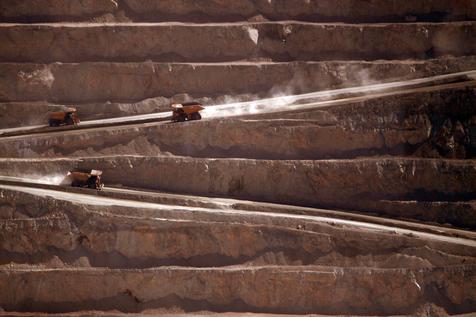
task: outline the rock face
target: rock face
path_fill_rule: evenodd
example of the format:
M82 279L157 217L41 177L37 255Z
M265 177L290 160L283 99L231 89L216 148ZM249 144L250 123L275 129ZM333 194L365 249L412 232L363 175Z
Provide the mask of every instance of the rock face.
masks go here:
M200 309L309 314L317 310L332 314L345 313L393 314L410 312L422 302L431 301L455 313L465 311L474 305L472 293L458 291L470 286L473 282L475 248L448 242L356 229L351 230L317 222L310 218L306 221L300 220L301 229L296 229L296 219L260 218L245 214L211 213L202 208L197 208L193 217L176 209L154 209L145 203L127 207L105 205L106 198L93 200L82 206L67 201L83 195L77 194L62 198L37 196L36 191L24 193L9 189L1 189L3 207L15 212L14 219L0 220L2 265L12 260L18 264L7 264L8 270L1 271L0 278L6 287L1 290L2 306L8 310L57 312L87 309L118 309L128 312L178 305L186 310ZM360 303L352 304L361 294L349 290L355 286L369 290ZM444 293L436 286L445 281ZM64 288L69 291L57 293L53 289ZM91 292L86 285L98 285ZM273 289L273 298L265 295ZM441 296L433 297L436 290ZM8 290L13 288L14 296Z
M291 1L283 0L236 0L231 2L224 0L216 0L203 2L167 0L158 2L153 0L105 0L91 1L57 0L49 1L49 5L45 6L43 2L38 0L27 0L20 2L13 0L4 0L0 5L0 20L7 22L82 21L185 21L203 22L218 21L222 22L250 20L288 20L356 22L384 22L395 21L402 22L474 19L476 15L476 6L473 0L462 0L450 3L445 0L423 0L416 3L409 3L396 0L385 1L375 0L363 2L356 0L325 0L318 1L296 0Z
M228 196L239 198L290 204L332 208L367 210L385 213L379 209L380 205L388 205L384 200L397 201L415 200L428 201L453 201L474 199L476 187L474 161L413 159L404 158L390 159L329 160L321 161L298 160L200 159L177 157L162 157L115 156L111 157L84 158L77 160L1 160L0 164L6 175L30 178L52 174L65 176L68 170L99 168L105 173L104 180L107 184L141 188L145 188L201 195ZM474 209L459 212L457 217L447 214L444 208L436 208L436 213L429 212L430 216L423 219L432 221L440 216L444 218L444 222L450 222L464 227L473 226ZM141 177L129 177L135 173ZM380 204L374 201L383 200ZM439 181L433 182L436 177Z
M475 69L476 60L473 56L461 58L448 58L425 61L328 62L257 63L209 64L129 63L38 64L1 63L0 70L4 75L0 80L0 101L32 101L47 100L60 103L110 101L138 101L148 98L186 93L196 96L217 96L225 94L259 94L263 96L283 95L312 92L320 90L353 86L391 81L413 79L428 76Z
M476 34L475 22L445 23L440 24L428 23L351 25L347 24L313 24L286 22L274 23L251 23L241 24L138 24L133 26L129 24L55 25L8 25L0 28L0 38L6 39L0 49L0 58L5 61L16 62L47 62L122 61L141 61L149 59L162 62L221 62L241 60L260 59L278 61L345 59L399 59L428 57L448 55L460 56L476 54L476 45L472 40ZM123 39L127 39L129 45L124 45Z
M118 0L6 1L0 2L0 234L0 316L60 313L67 315L180 314L310 314L376 316L472 314L476 312L476 216L476 96L474 72L476 68L475 1L320 0L154 1ZM200 121L170 123L170 104L196 100L206 105ZM70 171L102 170L103 190L72 188ZM75 106L82 123L74 127L45 127L49 112ZM441 76L429 83L418 78L465 72L450 78Z
M402 96L384 97L345 104L320 110L249 116L239 120L234 119L194 122L177 129L177 125L170 124L156 125L155 124L132 128L127 126L86 132L77 131L53 133L23 138L13 137L0 140L0 157L45 157L53 153L58 156L72 156L126 154L152 155L156 154L201 157L227 157L265 159L296 159L351 158L364 154L369 155L388 154L424 157L473 158L476 148L471 142L475 137L472 120L476 98L474 90L458 89L450 89L433 92L417 93ZM25 117L25 111L12 112L18 120ZM97 146L97 138L102 139L101 146ZM447 104L455 104L448 110ZM40 109L46 110L43 103ZM332 143L328 142L329 138L333 139ZM21 107L17 104L10 107ZM415 107L418 102L423 103Z
M0 5L0 19L5 22L12 21L21 21L28 22L34 20L43 21L46 19L59 20L60 22L63 18L70 19L82 19L113 12L117 9L117 1L113 0L88 0L84 1L66 0L54 0L50 1L46 4L40 0L29 0L20 2L13 0L5 0Z
M300 314L321 311L330 314L345 312L350 313L366 314L375 307L379 307L378 311L384 314L411 312L412 308L432 297L432 293L438 292L438 281L445 280L445 293L441 294L441 302L454 301L460 308L474 305L474 294L458 292L461 287L470 287L474 282L474 274L464 268L448 270L423 270L419 271L403 270L390 271L384 270L371 270L371 282L369 282L369 271L357 269L344 270L337 272L330 270L319 271L269 267L258 269L164 269L111 271L106 269L90 270L55 270L40 272L14 271L8 274L0 274L3 285L22 285L24 281L35 284L42 280L44 289L60 287L72 291L59 293L53 300L48 292L41 292L39 297L31 287L21 287L16 289L15 296L20 300L15 304L7 304L6 308L10 310L26 309L59 312L71 309L77 310L100 307L105 310L118 307L124 311L134 312L149 308L160 307L186 306L189 310L212 309L219 311L237 310L258 311L271 311L277 313L295 313ZM352 290L354 288L368 288L370 283L375 291L361 294ZM275 295L271 298L263 296L264 290L274 289ZM321 288L334 290L335 295L320 292ZM92 284L99 285L92 291L88 288ZM8 296L4 287L0 296ZM25 301L34 295L36 301ZM85 304L70 304L79 301Z

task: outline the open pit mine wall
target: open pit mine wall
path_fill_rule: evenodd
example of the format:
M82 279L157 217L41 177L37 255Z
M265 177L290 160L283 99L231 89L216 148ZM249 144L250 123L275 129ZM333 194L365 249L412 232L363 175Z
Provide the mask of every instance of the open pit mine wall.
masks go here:
M57 269L43 271L29 270L0 271L0 284L5 286L0 289L0 305L10 311L40 311L55 312L96 309L117 309L128 312L134 312L149 308L181 307L187 311L207 310L288 313L304 314L318 311L327 314L410 314L422 303L435 303L451 313L461 313L474 311L476 294L472 287L476 282L475 270L473 266L448 268L412 270L405 269L391 270L367 269L325 269L313 270L297 268L260 268L230 269L164 268L143 270L73 269ZM69 291L56 292L57 288ZM273 290L271 297L268 290Z
M221 96L217 98L194 98L186 94L179 94L170 98L160 97L150 98L136 102L125 103L111 102L106 102L75 104L68 106L74 106L77 110L81 121L92 120L153 113L158 112L171 112L170 105L174 103L182 103L192 99L203 104L222 104L227 96ZM5 128L15 128L24 126L41 125L47 125L49 112L64 110L68 105L64 105L52 103L45 101L34 101L30 102L24 101L18 102L10 102L4 103L0 102L0 120L0 127Z
M79 2L72 0L48 0L51 5L45 6L42 0L3 0L0 4L0 21L5 22L81 21L96 21L100 22L111 21L178 21L183 20L195 22L208 22L212 21L221 22L252 20L283 20L359 22L384 22L435 21L472 20L476 19L476 2L472 0L449 1L445 0L426 0L412 1L390 0L384 1L374 0L370 1L350 0L320 0L316 1L300 0L236 0L232 1L224 0L218 0L203 2L183 1L179 4L173 0L83 0Z
M260 159L323 159L352 158L364 155L384 154L389 155L410 155L422 157L473 158L476 154L476 110L474 106L476 99L475 90L463 88L389 96L349 103L331 108L274 114L258 114L246 119L235 119L205 120L183 124L168 123L137 127L124 126L99 130L87 130L65 133L64 132L0 139L0 157L21 157L74 156L126 154L155 155L162 153L180 156L207 157L226 157ZM13 112L6 120L20 120L26 111ZM217 116L231 114L234 109L216 112ZM41 104L41 110L47 104Z
M56 63L50 64L0 63L0 102L19 101L39 101L46 100L59 103L77 102L118 101L138 101L159 96L168 97L185 92L197 97L210 96L260 93L264 96L283 95L312 92L320 90L419 78L441 74L471 70L476 68L476 57L462 57L458 58L446 58L423 61L386 61L364 62L360 61L269 63L202 64L158 63L151 62L137 63L92 63L68 64Z
M476 247L456 243L450 239L446 241L382 231L366 231L356 227L335 225L331 223L315 222L310 219L286 217L270 217L263 214L206 209L155 205L151 210L147 204L137 203L133 206L122 206L120 199L111 204L94 205L93 201L84 201L88 205L68 201L74 194L51 193L64 200L2 188L0 199L6 217L0 220L0 266L12 262L27 264L37 263L51 268L69 266L77 267L140 268L167 266L220 267L234 265L260 266L265 265L329 265L329 260L337 267L410 268L414 269L475 264ZM98 197L95 201L106 202Z
M0 26L0 38L5 39L0 47L0 59L4 62L45 62L124 61L143 61L148 59L159 62L220 62L255 59L263 59L278 61L345 59L359 60L428 58L446 55L460 56L476 54L476 45L474 39L476 35L476 25L472 22L456 22L449 24L430 23L426 24L413 23L399 24L358 25L338 24L308 24L288 22L240 24L138 24L133 26L129 24L109 25L8 25ZM127 38L127 45L123 45Z
M352 243L345 240L342 232L335 238L316 232L297 230L290 225L281 227L273 225L233 223L221 220L217 222L210 215L211 221L202 221L183 219L159 218L161 211L135 208L123 208L122 214L116 211L108 212L108 207L91 205L81 206L61 201L47 201L25 195L20 195L48 210L44 217L24 219L10 219L0 220L0 253L2 257L0 264L7 264L13 260L17 263L49 263L55 255L59 259L72 265L115 268L145 268L169 265L206 267L251 264L249 265L298 263L306 264L323 262L326 254ZM391 242L389 235L380 237L388 240L375 251L385 253L398 248L403 253L411 253L411 248L405 248L409 241ZM475 248L460 249L452 254L445 253L445 259L451 264L461 264L463 258L473 263L472 258L458 256L458 252L475 253ZM422 241L417 241L413 250L423 254L421 260L411 261L417 266L433 266L425 257L425 248ZM375 259L357 261L353 259L349 260L357 266ZM345 261L344 253L336 250L334 253ZM436 249L449 249L450 245L441 246L436 243ZM370 240L363 244L377 245L377 240ZM387 267L386 261L381 257L382 266ZM11 192L1 190L4 194L11 197ZM351 249L360 254L359 246ZM430 255L434 258L438 255L430 250ZM173 207L163 209L172 213ZM16 216L23 217L17 211ZM122 207L115 206L119 211Z
M2 189L0 197L6 211L11 207L15 214L13 219L0 220L0 250L2 264L12 259L19 263L53 259L59 268L15 268L0 272L0 306L6 310L55 312L97 309L103 310L114 309L129 312L141 311L148 308L179 307L187 311L199 310L292 313L309 313L317 311L335 314L353 313L372 314L402 314L411 312L422 303L435 303L453 314L474 311L474 260L467 256L474 253L474 247L389 233L362 231L319 223L306 224L306 230L297 230L293 221L276 223L269 218L261 225L255 216L247 218L245 212L238 221L232 221L228 212L221 216L229 219L220 219L213 212L202 222L181 220L161 219L163 213L170 212L167 208L149 211L145 208L126 208L115 205L83 205L54 199L48 195L40 196ZM241 263L258 258L266 253L281 252L280 266L264 268L252 265L245 268L199 268L202 264L218 266ZM328 264L327 256L331 256L333 263L345 266L340 268L318 267L299 267L300 263ZM397 266L405 263L406 269L395 268L395 262L386 263L389 252L399 253ZM192 265L196 268L177 267L142 269L158 265ZM64 268L60 260L77 261L76 268ZM202 213L186 212L182 214L194 218ZM355 292L355 288L369 290L363 293ZM97 268L108 265L116 270ZM442 262L452 267L439 268ZM94 281L96 288L85 287ZM464 266L456 264L468 259ZM230 233L239 239L229 239ZM68 292L53 292L59 288Z
M125 156L95 158L40 160L13 160L5 159L0 162L0 167L7 175L28 177L32 176L65 175L69 169L75 168L88 169L101 169L104 173L104 182L109 185L120 185L203 195L215 195L299 205L322 206L349 208L357 208L361 200L376 199L458 200L474 199L476 195L476 169L474 160L461 161L417 159L377 159L306 161L280 161L237 159L203 159L189 158Z
M28 189L24 192L7 188L0 188L0 201L4 212L0 219L0 265L7 264L13 260L19 263L50 263L56 255L60 260L72 265L117 268L145 268L166 265L190 266L273 265L328 265L331 258L333 265L345 267L405 268L423 268L467 264L476 264L476 247L451 241L429 240L424 237L404 235L386 231L370 231L350 226L343 227L323 222L315 222L312 218L281 216L270 217L264 212L259 215L254 212L217 209L204 206L194 207L140 203L127 206L127 201L116 200L110 205L107 198L91 196L81 204L70 199L84 198L73 193L45 192ZM239 238L230 240L230 235ZM84 257L88 262L81 261Z

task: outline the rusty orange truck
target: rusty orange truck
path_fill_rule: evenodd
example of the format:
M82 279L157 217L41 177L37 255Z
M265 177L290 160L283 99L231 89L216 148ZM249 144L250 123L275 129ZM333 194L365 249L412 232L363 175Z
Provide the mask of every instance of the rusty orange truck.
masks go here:
M90 188L92 189L101 190L104 186L101 180L102 171L98 170L91 170L90 172L76 171L71 171L67 174L72 178L71 186L74 187Z
M172 110L172 122L181 122L193 120L199 120L202 118L199 112L205 108L200 103L196 102L186 102L188 103L176 104L171 104Z
M54 127L54 126L69 125L76 125L80 122L79 117L78 117L76 108L67 108L67 109L63 111L59 111L51 112L49 116L49 126Z

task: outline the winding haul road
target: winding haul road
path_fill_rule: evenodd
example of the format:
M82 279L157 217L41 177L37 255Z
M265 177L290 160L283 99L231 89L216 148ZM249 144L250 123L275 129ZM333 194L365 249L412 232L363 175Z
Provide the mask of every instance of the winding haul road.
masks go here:
M207 215L214 217L238 217L251 222L273 220L295 220L344 226L368 231L389 233L476 247L476 233L457 229L437 226L414 222L370 216L346 212L228 199L169 194L131 189L107 187L101 192L84 189L76 189L61 185L62 175L45 175L36 179L6 176L0 176L0 189L12 190L39 196L49 196L55 199L86 205L107 206L119 206L144 209ZM233 104L209 106L202 112L204 120L225 117L235 117L293 111L303 111L319 108L324 108L381 97L454 88L476 87L476 71L471 71L406 81L347 88L292 96L286 96ZM88 121L84 121L74 127L51 128L46 126L34 126L0 130L0 138L26 138L33 134L40 135L83 133L83 129L94 130L110 129L128 125L153 125L170 120L170 112L149 114ZM186 200L195 201L195 206L179 205ZM247 206L246 210L235 208L237 204ZM180 202L174 205L171 201ZM207 207L202 206L207 202Z
M16 191L43 197L51 197L57 200L92 206L117 206L153 210L186 213L193 215L201 214L205 216L224 218L229 220L239 218L251 223L264 222L275 220L290 220L329 224L368 231L403 235L472 247L476 247L476 233L457 229L430 225L421 223L363 215L339 211L248 201L232 199L206 197L172 194L134 189L106 187L100 192L94 190L73 188L65 186L37 182L39 180L16 177L0 176L0 189ZM195 206L180 205L180 201L184 202L187 200L195 201ZM172 216L166 220L177 221L183 221L183 219L176 219ZM246 209L239 209L234 206L246 206ZM171 200L176 204L170 204ZM207 207L203 207L206 203Z
M427 92L453 88L476 87L476 70L435 76L411 80L369 85L322 91L297 95L268 98L254 101L208 106L201 112L204 120L216 118L249 116L261 114L267 114L310 110L320 108L326 108L376 98L422 92ZM25 137L35 134L69 133L84 129L93 130L129 125L150 124L154 125L158 122L169 123L171 116L170 112L160 112L148 114L83 121L76 126L50 127L46 125L38 125L4 129L0 129L0 138Z

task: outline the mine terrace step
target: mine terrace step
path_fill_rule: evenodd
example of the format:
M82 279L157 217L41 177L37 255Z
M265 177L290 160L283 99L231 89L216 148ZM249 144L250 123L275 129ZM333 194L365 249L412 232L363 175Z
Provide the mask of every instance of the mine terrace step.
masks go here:
M468 0L449 1L445 0L423 0L415 1L381 0L368 1L354 0L296 0L292 1L284 0L217 0L213 1L147 0L49 0L47 5L37 0L1 0L0 5L0 21L9 22L83 21L170 21L217 22L253 20L288 20L358 22L385 22L440 21L471 20L476 18L476 8L474 1Z
M322 123L323 112L332 109L345 109L349 105L360 103L366 107L365 105L388 100L392 106L401 100L407 105L413 98L433 98L451 93L458 97L466 95L464 101L472 99L471 88L476 84L476 80L468 80L468 75L460 78L452 78L448 81L438 81L430 82L428 87L424 87L407 89L399 87L394 91L383 93L373 93L361 90L355 98L345 87L343 93L336 89L332 96L328 95L321 91L314 94L293 96L292 99L283 104L280 97L269 99L260 99L253 94L237 95L233 96L223 95L214 97L198 96L191 96L187 94L181 94L175 95L170 98L160 97L150 98L135 102L124 103L110 102L86 103L76 103L72 105L63 105L40 101L8 102L4 103L0 102L0 110L4 115L0 117L0 136L29 134L33 131L39 132L44 130L48 121L48 113L54 111L61 111L66 106L76 107L82 126L85 121L96 120L103 120L123 122L130 119L138 119L146 117L155 117L158 112L165 112L171 114L170 104L194 100L208 107L212 106L208 112L202 114L202 119L209 118L242 118L256 120L263 120L284 118L295 119L314 119ZM242 109L231 108L230 102L239 101ZM259 109L262 113L251 111L256 104L264 109ZM413 87L410 81L405 81L405 87ZM314 106L309 106L310 102L319 102ZM273 102L279 103L281 106L274 106ZM291 103L295 106L288 107ZM401 95L402 99L396 97Z
M476 113L472 106L476 100L475 81L470 81L393 93L369 95L317 103L316 108L303 108L293 111L285 112L291 105L269 104L279 112L259 114L257 105L252 103L250 113L242 111L238 117L226 117L235 111L235 106L231 110L226 106L211 106L202 111L202 120L184 123L171 123L169 111L144 115L88 121L84 119L78 126L50 127L43 125L0 130L0 157L49 157L53 150L56 156L76 156L109 154L149 154L158 153L198 157L224 157L263 159L310 159L349 158L384 155L459 158L475 158L476 145L467 140L475 139L474 124L471 119ZM441 133L447 129L443 122L452 120L452 140L451 147L443 147ZM24 115L27 110L16 113L16 103L9 106L6 118L30 118ZM97 139L101 139L101 147L96 147ZM83 119L83 107L79 112ZM32 110L32 116L39 115Z
M453 160L410 158L377 158L369 159L305 161L293 160L213 159L198 158L125 155L123 156L107 156L60 159L0 159L0 167L5 176L27 177L33 175L66 175L69 170L98 168L103 171L104 184L119 185L137 188L155 189L175 193L184 193L208 196L229 197L333 209L340 208L350 210L367 210L369 200L381 199L431 201L461 201L476 200L476 160Z
M385 200L370 202L369 205L377 205L381 208L387 210L390 215L393 211L393 216L404 218L406 220L398 220L381 217L370 216L352 212L323 209L259 202L255 201L217 198L201 196L173 194L150 190L140 190L123 186L117 187L106 186L100 191L92 191L88 189L72 187L65 181L55 183L48 178L33 179L4 176L0 175L0 185L19 186L23 189L34 188L52 190L60 196L62 192L83 194L125 200L131 200L175 206L192 207L200 207L214 209L238 210L242 212L248 211L257 221L256 212L264 213L266 219L266 213L296 215L318 216L378 224L390 227L394 226L405 229L476 240L476 232L457 229L446 226L428 225L421 223L425 220L441 219L433 222L447 223L443 209L459 210L459 216L462 210L468 211L469 217L465 217L466 221L461 227L466 228L470 226L476 227L473 215L476 208L476 201L458 202L443 202L391 201ZM3 189L3 195L2 200L11 204L12 219L15 218L14 214L22 214L18 209L21 204L12 204L22 197L19 191L11 191L16 193L9 198L7 194L9 190ZM41 211L29 217L39 217L52 211L40 207ZM232 218L231 214L226 213L226 222L238 222L237 218ZM217 217L213 217L207 220L217 221ZM407 211L403 214L398 212L398 209ZM25 198L29 205L32 199ZM127 216L135 214L127 211ZM9 215L7 206L5 215ZM248 223L257 223L247 219ZM159 213L153 212L154 217ZM413 217L412 222L407 220Z
M138 201L115 199L57 191L4 185L0 184L2 208L12 218L0 219L0 269L10 264L29 265L40 264L50 268L65 267L147 268L165 266L222 267L244 265L256 266L267 265L311 266L318 265L329 267L414 268L444 267L465 264L476 264L476 242L463 232L464 238L448 236L452 230L405 222L414 228L406 229L399 224L389 221L389 225L346 220L333 217L324 217L286 213L262 212L155 204Z
M134 24L124 23L102 24L89 23L83 24L0 24L0 60L4 62L72 62L95 61L139 61L150 60L162 62L217 62L247 60L268 60L277 61L355 59L360 60L424 58L446 55L460 56L476 54L476 22L432 23L386 24L320 24L288 21L280 22L211 24L169 23L152 24L148 23Z
M453 58L443 58L421 61L376 61L372 62L354 61L308 62L278 63L267 62L255 63L244 62L238 63L206 63L196 64L143 62L139 63L94 63L64 64L60 63L48 64L0 63L0 101L38 101L45 100L62 103L77 102L118 101L136 101L159 96L169 97L181 93L187 93L191 95L212 97L227 94L259 94L263 96L288 95L312 92L322 90L411 79L476 69L476 58L472 56Z
M5 286L0 289L0 304L4 310L58 312L99 309L105 310L116 309L127 312L138 312L146 309L179 307L189 312L198 310L252 312L352 314L409 314L421 303L434 303L452 313L464 313L476 310L474 285L476 281L475 266L460 267L420 270L399 270L323 268L305 268L275 267L219 269L167 268L140 270L80 269L37 269L25 270L5 269L0 271L0 284ZM437 287L443 283L447 286L443 289ZM365 289L365 292L356 292L355 289ZM69 291L58 292L58 288ZM15 297L10 293L15 289ZM41 285L42 292L37 291Z

